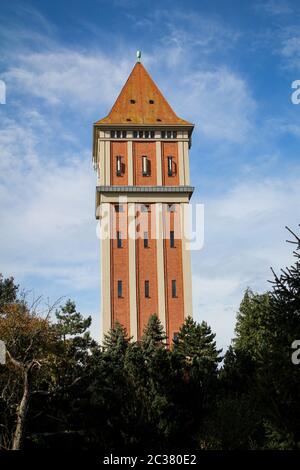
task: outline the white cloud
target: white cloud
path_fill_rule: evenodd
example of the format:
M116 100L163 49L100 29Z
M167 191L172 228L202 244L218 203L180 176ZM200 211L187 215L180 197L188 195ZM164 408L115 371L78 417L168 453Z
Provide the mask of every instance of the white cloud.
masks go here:
M12 88L16 86L25 92L45 100L52 105L57 105L83 107L92 107L99 106L99 113L101 104L110 105L124 83L124 79L130 71L130 62L120 57L111 58L100 52L92 53L79 52L75 50L65 50L58 48L56 50L39 53L34 53L18 56L17 65L12 67L3 75Z
M300 198L300 178L293 176L279 179L255 180L245 181L237 185L227 192L207 200L205 206L205 244L203 250L198 253L192 252L192 256L194 268L193 275L194 312L198 320L206 320L217 334L218 343L221 347L228 346L234 333L235 316L242 298L244 290L248 287L261 292L271 288L267 280L272 278L270 265L278 271L283 267L293 263L292 251L291 246L284 241L291 238L283 226L287 225L296 230L299 219L298 207Z
M96 228L94 217L94 179L89 152L85 152L79 158L75 155L64 156L66 160L60 164L52 159L39 158L38 148L42 148L42 136L28 127L22 128L10 120L0 133L1 174L0 181L0 196L1 242L0 247L1 269L22 278L34 275L54 280L77 289L95 286L98 281L95 250L97 245Z
M55 131L59 126L62 133L68 128L67 142L77 142L77 133L58 113L46 123L42 114L29 106L21 115L24 128L11 119L1 123L0 136L0 198L1 238L0 249L1 269L21 280L33 277L45 279L52 284L58 283L71 290L72 297L99 287L99 246L95 231L94 208L94 192L95 182L91 167L89 150L73 153L65 146L59 158L53 158L44 149L45 135L51 143L55 141ZM217 333L220 346L228 345L233 333L236 312L244 290L248 286L261 290L267 288L270 264L278 269L289 262L290 247L285 245L285 223L295 228L300 192L298 179L294 176L265 180L251 180L251 168L241 176L240 182L225 193L206 199L205 246L201 253L192 253L194 264L194 309L197 320L205 319ZM202 134L213 141L235 143L245 142L253 129L256 104L245 78L228 67L223 66L218 51L237 40L238 35L215 22L201 21L181 12L178 16L168 15L167 33L163 35L164 48L159 35L158 42L152 45L152 53L145 56L145 61L158 73L153 75L178 114L197 123ZM105 55L101 50L89 52L62 48L53 42L48 44L44 52L20 54L16 52L13 63L8 69L5 78L11 90L25 93L27 99L33 96L41 99L43 105L61 110L68 108L77 113L98 109L96 118L103 117L101 106L109 109L124 83L133 64L134 56L127 44L123 46L126 54ZM283 52L287 56L293 56L298 42L291 41ZM206 55L206 61L195 60L194 49ZM217 52L217 63L210 56ZM200 28L191 27L195 22ZM161 17L157 24L161 27Z
M210 139L224 139L233 142L243 142L248 135L253 125L253 114L256 106L246 82L240 77L225 67L221 67L213 70L203 70L195 71L182 77L180 90L174 93L174 100L177 104L176 109L178 113L184 115L188 114L193 121L199 123L200 132Z
M143 57L146 65L150 65L149 71L155 78L178 114L200 124L201 132L210 139L224 139L230 142L242 142L252 129L254 112L256 105L246 80L236 72L225 66L220 65L220 59L216 68L213 60L195 60L195 51L205 50L207 57L220 49L224 50L224 44L233 44L239 35L215 21L194 16L190 13L175 11L167 17L165 13L158 10L153 13L161 20L161 13L166 20L167 36L159 39L153 46L152 53ZM11 90L21 91L26 94L43 99L49 105L70 108L80 114L89 110L96 111L99 118L109 110L125 82L133 65L134 53L129 57L130 47L120 51L112 57L100 51L90 51L66 49L56 46L43 52L16 55L13 66L3 75ZM191 22L199 27L190 29Z
M262 2L260 2L255 5L255 7L258 11L262 11L272 16L285 15L293 13L293 9L288 1L284 0L265 0Z

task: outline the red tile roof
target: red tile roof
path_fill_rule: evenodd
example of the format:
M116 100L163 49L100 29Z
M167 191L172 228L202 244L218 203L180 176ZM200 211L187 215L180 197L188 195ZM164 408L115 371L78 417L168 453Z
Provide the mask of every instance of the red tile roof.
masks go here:
M152 79L145 68L141 63L137 62L133 69L110 112L106 117L96 122L95 125L108 124L125 124L130 125L134 124L143 125L184 125L193 126L187 121L182 119L177 116Z

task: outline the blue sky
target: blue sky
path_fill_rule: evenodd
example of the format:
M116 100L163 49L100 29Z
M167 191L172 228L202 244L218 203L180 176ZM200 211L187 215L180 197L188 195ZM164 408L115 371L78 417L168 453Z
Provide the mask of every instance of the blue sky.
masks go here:
M300 178L299 148L300 140L300 107L291 103L291 83L300 77L300 7L298 2L281 0L249 1L145 1L141 0L81 1L1 1L0 34L0 79L5 81L7 89L6 105L0 105L0 272L13 276L32 295L43 295L53 301L62 296L73 298L83 314L93 314L93 333L97 337L100 330L99 244L94 216L95 177L91 162L92 123L106 115L134 65L136 49L141 49L143 62L177 113L196 124L190 156L192 183L197 188L192 201L205 203L205 244L202 251L192 253L193 267L194 315L197 320L205 319L215 330L219 346L227 346L233 334L236 311L246 286L261 292L268 288L271 264L276 270L292 261L284 225L296 229L299 222Z

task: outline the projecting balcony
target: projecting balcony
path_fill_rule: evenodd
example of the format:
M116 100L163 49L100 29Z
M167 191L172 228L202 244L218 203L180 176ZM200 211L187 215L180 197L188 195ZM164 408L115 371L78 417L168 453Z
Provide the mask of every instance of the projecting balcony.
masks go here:
M191 197L194 191L194 187L190 186L97 186L96 188L97 192L104 194L105 193L123 193L121 194L128 193L182 193L189 194L189 197Z

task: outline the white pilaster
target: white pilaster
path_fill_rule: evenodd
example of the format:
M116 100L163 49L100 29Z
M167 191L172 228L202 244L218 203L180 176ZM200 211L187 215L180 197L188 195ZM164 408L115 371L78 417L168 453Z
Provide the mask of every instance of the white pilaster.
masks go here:
M184 314L185 318L193 315L192 300L192 277L191 268L190 249L189 251L190 244L188 239L189 237L189 205L186 203L181 203L180 206L181 231L182 243L182 256L183 278L184 309Z
M162 211L163 207L162 203L158 202L160 203L155 203L156 229L157 263L157 272L158 294L158 317L162 324L165 331L166 331L166 323L165 300L165 286L164 263L164 258L163 227L163 215Z
M129 267L129 292L130 314L130 336L133 336L133 340L136 341L138 333L137 308L136 297L136 251L135 228L135 203L128 203L128 235Z
M103 203L101 206L100 236L101 264L101 301L102 323L102 338L106 332L107 333L112 326L111 317L111 281L110 277L111 273L110 244L111 221L110 218L110 203Z
M131 186L133 185L133 179L134 181L133 174L133 145L132 141L128 141L127 144L127 152L128 170L128 185Z
M157 184L158 186L162 186L162 164L161 145L162 147L161 141L157 141L156 144L156 159L157 177Z

